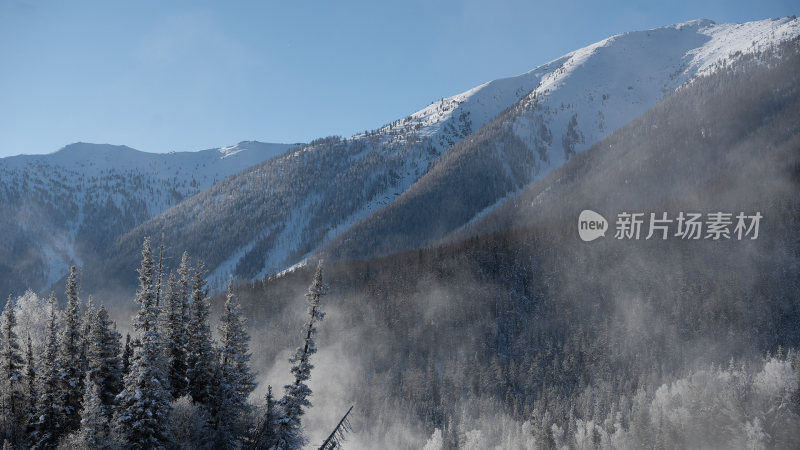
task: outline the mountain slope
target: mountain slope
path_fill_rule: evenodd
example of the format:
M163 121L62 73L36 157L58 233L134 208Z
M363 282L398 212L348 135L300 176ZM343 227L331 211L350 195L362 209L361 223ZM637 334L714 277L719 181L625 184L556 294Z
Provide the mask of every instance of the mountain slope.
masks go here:
M423 174L442 152L518 101L538 85L542 76L552 69L552 63L524 74L489 82L463 93L435 102L423 109L380 128L345 139L334 137L319 139L294 152L267 162L181 204L123 236L106 256L113 261L110 272L128 270L143 236L165 233L168 241L206 259L216 278L223 279L232 272L249 279L258 278L291 265L349 226L390 202Z
M0 159L0 232L4 237L0 254L0 265L13 275L2 280L1 287L8 291L18 291L25 288L44 289L67 273L70 264L80 265L102 253L116 237L188 197L208 188L226 177L287 150L290 144L268 144L251 141L229 147L193 152L158 154L145 153L123 146L75 143L49 155L23 155Z
M764 233L790 237L791 246L800 246L800 236L793 225L800 216L800 123L796 120L800 112L800 36L780 45L766 56L749 55L712 76L697 77L686 89L681 90L566 165L551 172L473 223L448 235L446 241L455 241L518 227L534 227L554 221L564 221L574 228L579 212L587 208L599 212L611 221L622 211L652 211L654 206L666 206L677 211L760 211L765 216L760 240L766 238ZM784 257L786 249L776 248L772 258Z
M439 101L416 113L376 130L344 139L322 139L233 177L159 215L123 236L107 256L114 259L108 270L122 274L132 271L143 236L165 233L168 241L206 259L214 278L223 279L231 272L244 279L256 279L291 266L332 241L327 254L339 258L361 258L421 245L469 222L484 211L652 107L659 99L699 74L711 71L740 56L800 34L800 20L788 18L735 25L718 25L702 20L616 36L571 53L520 76L484 84L467 92Z
M465 437L483 434L484 442L502 442L502 448L525 448L532 435L540 448L601 448L604 443L621 448L689 448L743 448L748 421L762 416L765 448L798 448L797 404L774 394L775 403L750 403L755 391L741 387L742 371L767 352L778 355L800 345L800 196L800 38L771 53L746 56L707 77L699 77L590 149L572 158L475 223L473 229L495 219L497 227L440 245L368 260L325 265L331 288L317 341L320 355L310 387L321 396L305 419L309 429L338 420L338 405L356 403L352 446L368 448L420 448L436 427L452 447L464 448ZM674 219L678 211L763 213L758 240L647 239L615 240L612 232L594 242L581 242L577 232L578 212L587 207L602 213L612 225L617 211L667 213ZM265 350L254 356L255 364L269 367L293 346L303 287L313 275L313 265L239 290L255 343ZM714 364L734 373L719 385L701 370L688 386L685 374ZM586 443L580 423L593 423L588 432L617 438ZM717 385L726 393L718 402L706 400ZM399 438L386 424L403 423ZM423 427L422 439L406 431Z
M652 107L659 99L698 76L711 73L745 55L800 35L800 22L795 17L736 25L718 25L702 20L651 30L618 35L572 53L561 59L560 65L541 79L540 85L514 106L465 140L453 146L430 171L394 202L336 237L326 248L325 255L337 259L365 258L428 244L488 213L506 197L514 194Z

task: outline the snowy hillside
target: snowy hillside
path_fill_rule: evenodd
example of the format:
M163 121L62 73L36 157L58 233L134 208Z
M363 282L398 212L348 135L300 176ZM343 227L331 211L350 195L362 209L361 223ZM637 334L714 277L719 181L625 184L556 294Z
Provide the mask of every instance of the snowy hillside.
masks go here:
M595 123L587 128L583 141L595 141L598 134L607 135L610 128L618 127L650 107L658 100L694 76L709 72L716 66L742 53L751 53L800 34L800 21L793 17L736 24L717 24L709 20L696 20L655 29L616 35L568 54L521 75L489 82L462 93L438 101L421 110L377 130L381 143L404 142L409 136L430 137L439 148L446 148L495 118L499 113L523 99L523 107L547 102L552 116L558 110L569 110ZM560 123L552 121L545 125L566 129L567 120ZM520 129L519 136L530 134ZM620 94L611 99L610 93Z
M229 147L201 151L160 154L145 153L123 146L75 143L47 155L23 155L0 159L0 229L5 237L0 264L11 264L10 258L25 254L24 263L31 268L16 287L45 288L66 274L71 263L83 264L84 256L92 257L118 235L198 192L207 189L224 178L285 151L291 146L284 144L271 144L249 141Z
M697 20L652 30L621 34L568 54L557 62L558 66L540 79L540 83L517 107L521 113L513 122L515 133L531 148L550 157L544 159L550 166L557 167L574 152L582 151L653 106L659 100L695 76L705 74L741 55L762 50L772 44L800 35L800 22L795 17L738 24L717 25L707 20ZM543 126L552 132L552 138L543 140L539 132Z
M800 22L796 17L720 26L704 19L650 30L620 34L573 52L519 76L486 83L464 93L440 100L413 114L375 130L344 139L324 138L245 172L169 210L124 236L114 254L121 254L116 269L130 268L143 236L165 232L192 253L205 256L213 278L224 279L228 272L252 280L290 267L334 239L341 255L363 257L416 245L426 237L408 232L415 227L430 231L429 222L447 214L459 227L499 202L654 106L656 102L699 74L708 72L743 53L752 53L775 43L800 35ZM435 201L413 202L413 198L435 199L450 179L449 189L461 190L459 183L494 183L501 187L487 197L459 199L445 210ZM463 177L469 164L502 168L477 176ZM449 231L450 223L429 237Z
M490 211L503 200L565 162L573 155L584 150L651 108L661 99L698 75L705 74L745 54L761 51L770 45L800 36L800 22L795 17L738 24L717 25L707 20L698 20L651 30L616 35L539 67L519 78L535 77L538 83L524 98L486 127L447 151L432 170L419 179L399 200L376 212L334 239L328 254L343 258L362 258L422 245L457 227L470 223ZM476 97L482 88L477 88L459 97Z

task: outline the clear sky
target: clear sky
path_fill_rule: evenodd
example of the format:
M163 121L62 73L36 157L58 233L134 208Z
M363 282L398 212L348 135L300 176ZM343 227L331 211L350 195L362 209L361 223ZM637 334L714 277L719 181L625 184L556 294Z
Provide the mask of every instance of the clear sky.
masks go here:
M798 14L798 0L591 1L407 0L394 2L302 1L50 1L0 0L0 156L28 153L49 153L76 141L121 144L152 152L197 150L230 145L245 140L295 143L333 134L347 136L403 117L438 99L461 92L489 80L519 74L580 47L621 32L645 29L703 17L723 24Z

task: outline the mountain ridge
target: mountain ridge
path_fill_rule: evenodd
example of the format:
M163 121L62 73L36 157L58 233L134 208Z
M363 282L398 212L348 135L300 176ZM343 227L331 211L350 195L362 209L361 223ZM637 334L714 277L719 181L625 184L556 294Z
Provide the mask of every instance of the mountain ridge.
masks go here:
M133 270L143 236L165 234L168 243L207 260L211 279L225 280L230 272L242 280L254 280L286 269L324 249L339 258L364 258L424 245L466 223L590 146L652 107L656 102L697 75L718 69L739 55L751 53L800 34L800 22L795 17L734 24L716 24L705 19L615 35L565 55L518 76L491 81L457 95L441 99L412 114L374 130L343 139L338 137L319 139L242 172L171 207L120 236L104 256L114 277ZM455 191L448 198L443 188Z
M324 257L338 259L362 259L432 244L446 234L475 220L530 184L654 106L659 100L697 77L710 73L742 55L752 53L800 34L800 22L795 17L738 24L715 25L706 20L697 20L649 30L618 34L565 55L560 66L542 77L540 85L506 112L465 140L453 146L431 169L393 203L369 216L332 240L322 252Z
M0 158L0 230L7 239L0 247L0 264L14 274L19 266L21 274L4 280L6 290L46 289L66 274L71 264L83 265L87 259L96 258L108 244L120 234L183 200L248 167L292 148L292 144L267 144L254 141L244 141L234 146L200 151L160 154L143 152L126 146L80 143L70 144L52 153L43 155L18 155ZM23 255L21 263L13 265L13 259Z

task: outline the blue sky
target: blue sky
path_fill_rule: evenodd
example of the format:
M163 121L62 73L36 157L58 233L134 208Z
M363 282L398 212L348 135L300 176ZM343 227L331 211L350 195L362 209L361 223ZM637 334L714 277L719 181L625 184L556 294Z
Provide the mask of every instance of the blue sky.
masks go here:
M187 151L218 147L252 139L271 142L302 142L328 135L348 136L403 117L442 97L456 94L489 80L522 73L570 51L621 32L645 29L703 17L719 22L739 22L798 14L797 0L767 1L570 1L471 1L441 0L389 2L305 1L260 2L144 1L133 2L0 0L0 156L51 152L76 141L122 144L150 152Z

